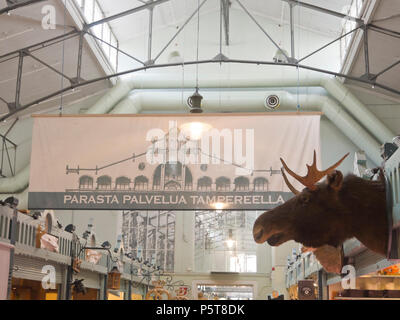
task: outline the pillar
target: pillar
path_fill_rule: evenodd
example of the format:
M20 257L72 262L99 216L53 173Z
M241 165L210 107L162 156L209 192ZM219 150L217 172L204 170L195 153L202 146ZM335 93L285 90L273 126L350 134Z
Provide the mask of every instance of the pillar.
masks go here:
M289 299L289 294L286 288L286 276L287 256L291 256L294 247L298 252L299 244L293 241L290 241L283 244L278 247L271 247L271 254L272 268L274 269L271 273L271 282L272 290L275 290L284 295L285 299Z
M270 273L271 271L272 266L271 259L271 248L269 245L265 244L257 244L256 248L257 264L257 273Z

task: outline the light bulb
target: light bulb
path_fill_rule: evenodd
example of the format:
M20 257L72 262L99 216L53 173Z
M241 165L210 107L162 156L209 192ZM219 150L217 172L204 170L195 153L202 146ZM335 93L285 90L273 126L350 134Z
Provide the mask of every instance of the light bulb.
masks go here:
M186 137L193 141L196 141L201 139L205 132L206 132L212 128L212 126L206 123L198 122L190 122L182 125L180 128L181 131L184 135Z
M224 203L214 203L214 207L215 207L217 213L222 213L222 209L226 206L225 205Z
M228 248L232 248L234 245L235 241L231 239L227 239L229 240L226 240L226 245L227 243Z

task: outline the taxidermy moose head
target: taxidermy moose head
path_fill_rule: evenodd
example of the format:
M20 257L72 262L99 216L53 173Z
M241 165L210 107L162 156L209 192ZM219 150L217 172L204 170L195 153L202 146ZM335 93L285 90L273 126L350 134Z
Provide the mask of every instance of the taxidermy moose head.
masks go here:
M388 223L386 213L385 183L381 172L380 181L369 181L350 174L344 177L340 171L335 170L349 154L347 154L334 165L323 171L319 171L316 166L316 154L314 150L313 165L307 165L308 173L303 177L298 175L288 168L284 160L280 159L285 170L293 177L305 186L301 192L295 189L290 183L283 169L282 174L286 184L295 196L283 204L259 216L253 225L253 237L258 244L267 241L270 246L278 246L289 240L294 240L307 247L322 251L321 248L338 249L345 240L355 237L368 248L383 255L387 253ZM321 183L317 183L325 176L326 180Z

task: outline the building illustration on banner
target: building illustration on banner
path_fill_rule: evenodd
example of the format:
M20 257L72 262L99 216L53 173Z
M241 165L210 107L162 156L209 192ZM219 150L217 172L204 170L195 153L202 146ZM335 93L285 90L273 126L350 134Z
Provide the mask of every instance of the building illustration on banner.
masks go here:
M189 205L187 198L191 198L190 205L203 209L214 208L219 205L231 202L237 209L238 205L254 204L254 197L259 204L268 205L283 203L287 196L283 197L283 193L270 190L270 178L277 174L282 179L280 169L249 169L230 160L225 159L218 154L212 154L207 150L203 150L199 140L193 141L189 137L180 140L173 138L173 128L160 139L152 138L147 151L139 153L133 153L132 156L103 166L95 166L91 168L73 167L66 165L66 174L76 174L80 177L76 181L76 185L66 189L65 193L72 195L65 197L66 201L71 203L94 202L98 200L92 194L85 198L85 193L117 195L125 194L122 198L124 204L128 203L132 205L139 204L169 204ZM153 158L161 155L162 161L154 161ZM125 173L113 177L112 173L121 172ZM176 155L180 152L184 155L180 160ZM188 159L202 159L202 161L184 161ZM119 203L119 197L117 196L115 203ZM157 198L160 194L164 194L162 198ZM178 137L180 130L176 128ZM245 173L237 176L238 172ZM115 171L114 167L121 167ZM79 197L73 195L79 193Z

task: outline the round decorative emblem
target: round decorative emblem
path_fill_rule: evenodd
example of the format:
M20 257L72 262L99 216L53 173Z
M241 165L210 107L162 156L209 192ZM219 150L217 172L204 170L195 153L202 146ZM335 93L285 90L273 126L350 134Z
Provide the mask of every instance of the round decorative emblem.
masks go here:
M266 107L272 110L279 108L280 104L280 100L278 96L276 95L270 95L266 98L265 103Z
M206 171L208 167L207 168L207 164L202 164L200 167L200 168L202 171Z

